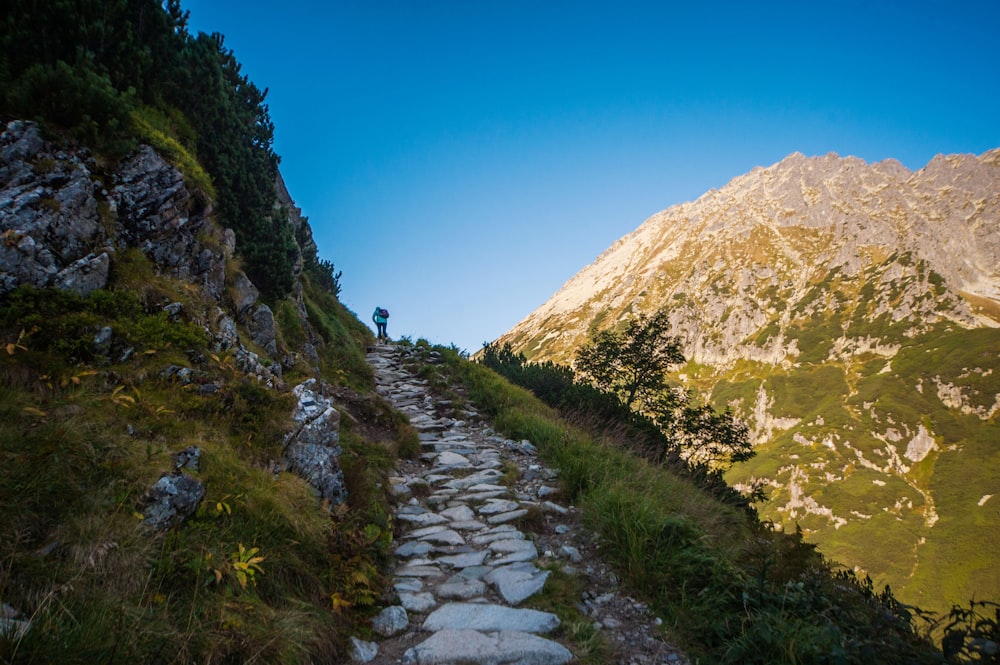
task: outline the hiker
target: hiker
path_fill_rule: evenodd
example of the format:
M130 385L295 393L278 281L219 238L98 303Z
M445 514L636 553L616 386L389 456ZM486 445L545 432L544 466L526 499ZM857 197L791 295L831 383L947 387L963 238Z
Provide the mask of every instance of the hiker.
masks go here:
M377 328L377 337L378 341L389 341L386 329L389 313L387 309L380 307L376 307L371 317Z

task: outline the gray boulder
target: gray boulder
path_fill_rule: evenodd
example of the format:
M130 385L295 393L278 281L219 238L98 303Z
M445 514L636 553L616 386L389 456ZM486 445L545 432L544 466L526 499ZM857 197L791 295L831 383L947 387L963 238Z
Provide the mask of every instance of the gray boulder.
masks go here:
M269 306L265 304L261 304L254 311L250 318L248 326L251 337L255 343L265 350L268 355L272 357L277 357L276 329L273 313Z
M293 394L299 399L291 417L299 424L299 428L291 434L285 449L285 455L289 468L308 481L323 499L336 503L344 502L347 493L338 459L342 451L339 445L340 414L333 406L332 401L315 390L318 386L315 379L311 379L293 388Z
M408 617L407 612L403 606L389 606L382 610L377 616L372 619L372 626L374 631L380 635L388 637L398 634L406 629L408 625Z
M74 292L82 296L86 296L99 289L105 288L108 282L110 267L110 258L106 252L98 255L91 254L76 261L58 273L52 281L52 286L61 289Z
M205 493L204 485L198 480L186 474L177 472L162 476L146 495L144 512L144 524L159 529L164 529L193 515Z

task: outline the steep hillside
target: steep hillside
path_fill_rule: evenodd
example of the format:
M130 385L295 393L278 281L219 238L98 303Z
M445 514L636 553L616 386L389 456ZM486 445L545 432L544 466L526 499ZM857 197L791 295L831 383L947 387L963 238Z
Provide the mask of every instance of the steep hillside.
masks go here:
M730 406L753 427L758 457L732 471L731 481L765 480L770 492L762 514L790 528L797 524L832 558L861 566L879 580L890 582L904 600L937 609L971 596L1000 596L1000 561L981 544L1000 531L1000 516L991 502L1000 489L991 468L999 461L1000 346L1000 149L980 155L939 156L914 173L893 160L869 165L856 158L791 156L770 168L759 168L696 200L662 211L616 243L501 339L534 360L569 361L591 331L618 324L630 315L666 308L689 361L675 379L709 397L716 406Z
M386 475L398 450L416 449L416 433L376 395L364 351L373 336L321 282L307 223L279 184L286 223L302 244L290 297L265 303L236 260L233 232L219 226L207 193L188 186L179 170L146 144L119 161L101 163L79 146L47 140L33 123L14 121L0 135L0 423L0 506L0 562L0 660L7 662L278 662L335 662L346 659L348 636L367 627L367 611L386 584L382 574L391 541Z

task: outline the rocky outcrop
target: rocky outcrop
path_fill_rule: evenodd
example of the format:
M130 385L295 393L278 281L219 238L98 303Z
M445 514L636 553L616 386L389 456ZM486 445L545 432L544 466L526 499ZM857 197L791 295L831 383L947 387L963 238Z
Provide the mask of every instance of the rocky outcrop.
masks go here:
M200 285L211 297L220 298L224 292L226 244L222 239L215 248L203 244L211 236L210 208L197 202L184 183L181 173L148 146L141 146L111 174L96 174L96 164L86 150L65 151L46 142L34 124L18 121L9 123L0 137L0 230L3 240L0 250L0 295L23 284L41 287L52 286L68 289L84 295L107 285L110 265L115 252L128 247L139 247L164 274ZM112 183L110 191L102 184L106 180Z
M210 220L211 208L198 204L184 183L182 175L149 146L141 146L118 168L113 177L114 185L108 201L115 216L116 244L140 248L165 274L202 286L211 298L221 299L225 285L225 256L221 245L214 249L204 245L202 238L211 235L212 225Z
M62 150L44 140L37 126L28 122L9 122L0 139L0 296L22 285L62 288L84 296L106 287L116 254L127 248L139 248L161 274L199 286L203 295L221 306L202 318L215 340L216 351L232 351L241 370L270 385L280 385L281 362L266 365L240 342L238 323L245 325L252 342L276 361L289 355L278 348L276 325L271 308L259 302L259 291L242 271L226 276L226 262L236 250L233 231L216 229L212 221L212 208L186 186L181 172L148 146L141 145L110 173L97 174L97 164L85 149ZM322 343L305 321L306 315L298 284L297 306L311 339L305 355L315 357L315 346ZM291 207L299 236L312 238L306 223L280 183L286 199L281 203Z
M285 447L285 456L289 468L307 481L314 489L320 498L335 504L340 503L346 499L347 493L339 460L342 451L339 445L340 412L334 407L332 400L320 393L320 387L314 378L294 387L293 392L298 400L292 416L298 428L290 434Z
M831 155L809 158L797 153L768 168L758 168L691 202L677 205L655 215L614 244L499 340L529 351L531 359L566 361L585 339L595 318L609 324L630 313L649 312L665 306L689 358L718 365L746 359L775 363L794 362L800 350L785 331L795 321L838 306L834 289L816 288L835 281L848 299L866 283L874 285L864 315L872 319L886 313L895 321L910 321L915 334L932 322L947 319L965 326L1000 325L1000 187L1000 148L980 155L939 156L915 173L893 160L869 165L859 159ZM977 307L971 298L987 299L993 306Z
M22 284L46 286L62 283L77 291L103 287L106 282L108 271L86 267L107 262L95 258L111 250L96 196L100 186L93 173L96 164L86 151L71 153L54 149L43 140L37 126L24 122L10 122L0 137L0 260L0 295ZM81 279L86 274L92 279Z
M259 290L243 272L227 275L226 264L236 251L234 231L215 227L211 205L186 185L183 174L149 146L141 145L109 171L102 171L87 150L62 148L45 141L37 125L17 120L7 124L0 138L0 297L22 285L61 288L85 296L106 287L117 255L127 249L140 249L159 274L194 285L205 301L217 303L200 312L186 311L182 303L158 304L173 319L183 316L203 324L213 337L213 351L228 355L225 361L266 387L283 388L282 363L301 355L315 368L319 363L317 347L324 343L308 324L300 282L293 288L293 299L309 340L301 350L279 349L277 327L272 309L259 301ZM293 417L301 426L290 437L286 450L288 466L307 479L323 499L339 503L345 497L338 445L339 414L328 399L301 386L295 394L301 398ZM205 490L196 478L177 470L162 477L146 496L144 511L147 524L161 529L180 520L195 509ZM316 248L308 225L278 176L278 205L287 207L295 235L313 254ZM108 356L113 350L125 359L132 349L116 349L111 328L96 331L94 345L99 355ZM190 383L190 368L172 367L164 375ZM241 328L256 347L251 351L241 338ZM302 269L301 253L295 271Z
M158 529L163 529L180 522L194 514L205 493L205 488L203 483L189 474L179 472L175 472L161 477L145 496L143 513L145 525Z

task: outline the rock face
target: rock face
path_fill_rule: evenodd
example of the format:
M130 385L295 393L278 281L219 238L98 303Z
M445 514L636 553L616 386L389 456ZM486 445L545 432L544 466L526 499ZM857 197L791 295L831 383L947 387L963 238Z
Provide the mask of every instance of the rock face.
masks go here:
M149 146L141 145L109 172L98 172L97 163L85 149L63 149L47 142L33 123L16 121L7 124L0 138L0 297L22 285L63 288L84 296L107 286L115 258L126 250L140 250L159 274L191 284L209 305L203 312L186 311L181 303L157 304L174 320L182 316L202 324L213 337L213 351L231 355L233 367L267 387L282 388L282 363L300 354L317 367L319 360L316 347L324 343L308 323L299 282L292 295L308 340L301 350L280 349L274 314L268 305L259 302L259 291L244 273L226 274L226 262L236 250L234 231L214 227L212 206L186 186L182 173ZM295 393L301 398L294 416L300 428L291 434L286 447L287 465L311 483L321 498L337 503L346 497L339 461L339 413L327 398L302 385ZM146 496L146 523L160 529L181 520L192 513L205 490L196 478L179 472L163 476ZM278 204L287 207L294 232L309 251L316 251L309 227L278 176ZM101 355L107 355L114 344L111 328L96 332L94 344ZM191 368L173 367L165 374L189 383ZM252 341L268 359L245 347L243 340Z
M86 151L65 152L44 142L35 124L17 121L9 123L0 138L0 230L4 237L0 249L0 295L22 284L62 287L84 295L107 285L111 254L127 247L139 247L164 274L201 285L211 297L220 298L224 292L226 258L222 249L214 250L203 245L201 239L209 234L211 209L199 206L185 186L180 172L147 146L142 146L110 176L114 186L108 192L94 172L95 164Z
M1000 452L986 442L1000 439L1000 193L1000 148L978 155L939 156L914 173L892 160L869 165L857 158L790 156L772 167L756 169L697 199L660 212L618 241L500 339L533 360L569 363L591 330L615 326L630 316L664 310L689 362L672 377L722 408L730 407L750 425L759 455L729 473L732 483L762 482L769 496L761 515L789 528L801 527L830 558L858 564L909 602L939 611L983 592L1000 596L1000 575L959 572L963 544L971 537L954 525L976 523L1000 531L1000 517L976 504L980 497L995 492L995 483L980 470L1000 464ZM1000 559L987 556L973 568L998 570Z
M893 299L876 290L873 312L913 321L916 327L947 317L967 326L1000 324L1000 154L1000 148L980 155L938 156L916 173L891 160L870 165L857 158L790 156L770 168L758 168L691 203L676 205L651 217L574 276L546 302L499 339L525 351L530 359L567 361L584 340L592 323L611 325L630 312L648 312L667 306L673 327L685 342L688 358L715 364L747 359L778 363L801 352L783 332L794 314L808 315L831 307L832 301L816 301L814 285L827 279L880 281L886 287L907 285L903 298ZM759 332L776 323L777 333L759 341Z
M342 451L339 445L339 435L340 415L330 399L317 392L318 388L315 378L292 389L299 401L291 417L300 427L291 434L285 448L285 456L291 469L308 481L322 499L330 501L335 504L343 501L346 497L343 474L338 462Z
M197 205L186 187L179 171L167 163L150 146L141 146L117 171L111 201L116 212L118 237L128 246L138 247L158 266L173 277L200 284L212 298L221 298L225 284L224 251L207 248L198 239L212 228L209 218L212 209Z

